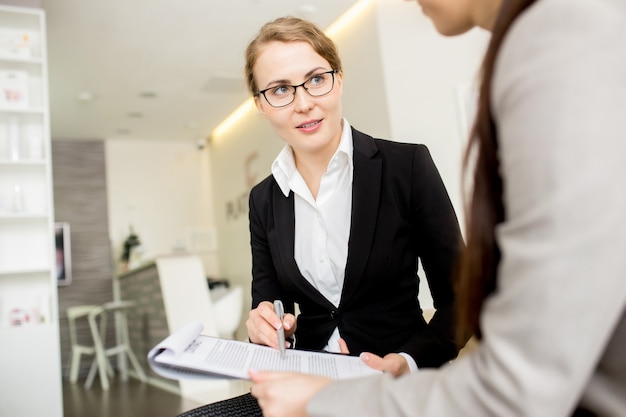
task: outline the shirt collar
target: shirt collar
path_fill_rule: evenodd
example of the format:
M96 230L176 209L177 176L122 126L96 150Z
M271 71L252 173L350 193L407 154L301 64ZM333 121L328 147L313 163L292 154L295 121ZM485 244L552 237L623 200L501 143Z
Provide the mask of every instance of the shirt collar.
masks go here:
M297 172L291 146L286 144L272 163L271 170L273 176L283 193L287 198L291 190L290 181ZM326 171L337 164L346 163L341 160L347 161L351 172L353 169L353 150L352 129L348 122L344 117L341 139L337 150L329 162L329 166Z

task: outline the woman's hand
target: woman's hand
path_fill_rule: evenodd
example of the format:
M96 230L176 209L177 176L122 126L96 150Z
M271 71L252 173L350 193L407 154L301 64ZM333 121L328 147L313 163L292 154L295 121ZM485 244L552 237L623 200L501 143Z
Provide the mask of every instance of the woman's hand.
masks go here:
M256 397L263 412L264 417L303 417L307 416L306 407L310 399L320 390L332 381L328 378L317 376L292 373L270 372L259 372L250 370L249 374L254 384L251 389L251 394Z
M254 309L250 311L246 324L249 338L251 342L269 346L278 349L277 330L281 324L279 317L275 314L273 304L268 301L263 301ZM288 313L284 315L282 324L285 332L285 338L291 337L294 333L296 329L296 317L292 314ZM289 347L289 342L286 342L286 347Z
M409 373L410 369L406 359L402 355L395 353L386 354L382 359L380 356L367 352L360 353L360 359L371 368L385 372L397 377L401 375Z
M411 372L406 359L402 355L395 353L388 354L383 358L377 355L367 352L360 353L360 359L371 368L385 372L397 377L403 374ZM340 338L339 341L340 353L345 354L349 354L350 352L344 339Z

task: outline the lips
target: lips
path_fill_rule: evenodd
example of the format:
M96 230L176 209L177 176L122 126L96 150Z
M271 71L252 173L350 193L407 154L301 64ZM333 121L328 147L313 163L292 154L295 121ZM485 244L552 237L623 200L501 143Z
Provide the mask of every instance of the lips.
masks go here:
M298 129L308 129L313 128L318 125L321 121L322 120L316 120L312 121L308 121L304 123L297 126Z

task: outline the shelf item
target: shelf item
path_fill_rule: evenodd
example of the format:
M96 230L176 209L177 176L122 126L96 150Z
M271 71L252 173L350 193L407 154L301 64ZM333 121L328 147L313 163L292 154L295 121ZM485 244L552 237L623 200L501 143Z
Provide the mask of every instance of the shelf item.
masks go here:
M20 109L16 108L9 109L4 106L0 105L0 163L15 162L38 161L44 161L46 156L45 153L46 142L45 121L47 114L42 113L40 109L24 108ZM0 96L3 94L0 86Z
M27 60L32 58L32 35L29 31L23 30L17 30L9 28L2 28L0 31L0 58L4 59Z
M50 296L48 292L43 291L39 293L24 293L16 292L3 294L0 300L0 327L6 328L30 326L37 326L50 323Z
M28 78L28 74L26 71L18 70L0 70L0 108L9 109L7 108L20 109L29 108Z

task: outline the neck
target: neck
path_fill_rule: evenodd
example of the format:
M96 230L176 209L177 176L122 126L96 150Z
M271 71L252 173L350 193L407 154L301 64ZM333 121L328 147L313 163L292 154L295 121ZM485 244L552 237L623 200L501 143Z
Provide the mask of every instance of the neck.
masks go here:
M499 12L502 5L503 0L485 0L480 2L479 6L476 11L474 18L475 24L485 30L492 31Z
M307 185L314 199L316 200L322 177L326 171L330 160L336 149L336 146L331 153L325 152L324 154L320 153L314 153L316 154L302 152L294 153L295 164L298 171Z
M339 134L329 145L322 150L312 153L300 151L295 151L292 147L296 168L306 183L314 198L316 199L319 189L322 177L326 171L329 163L339 146L341 139L341 135L342 129L340 129Z

